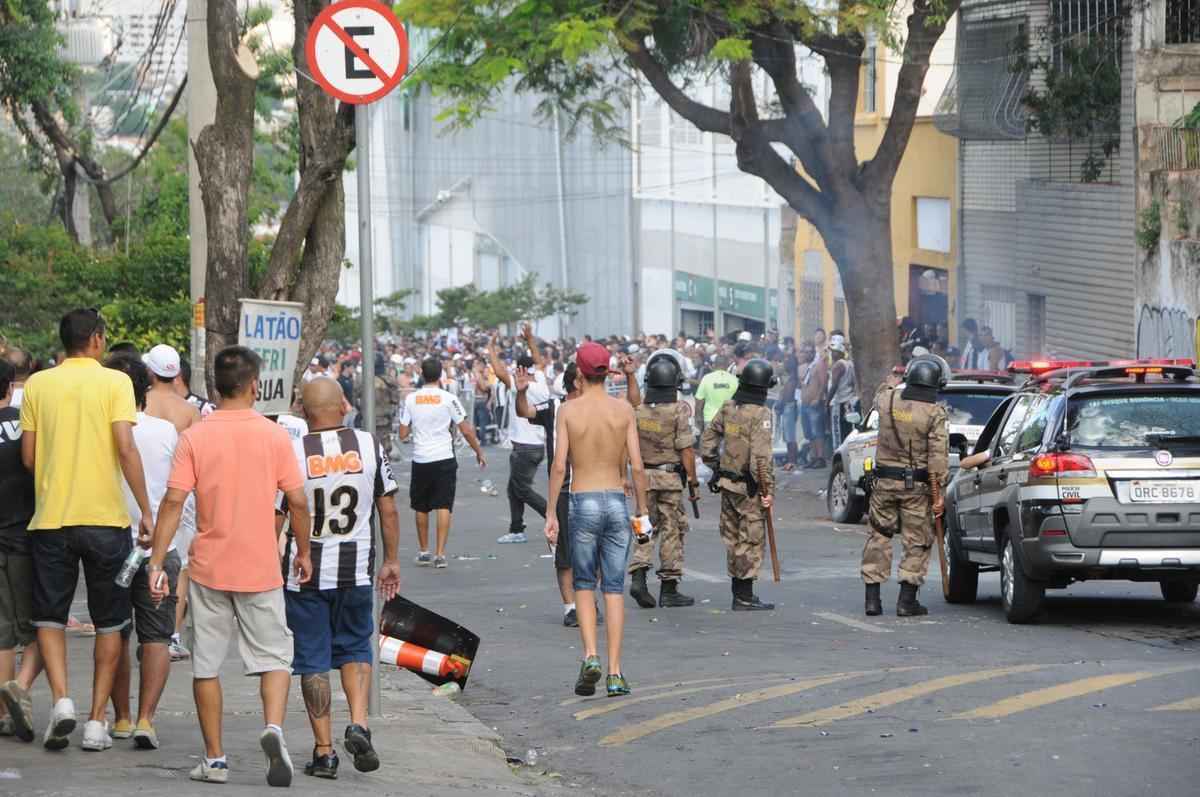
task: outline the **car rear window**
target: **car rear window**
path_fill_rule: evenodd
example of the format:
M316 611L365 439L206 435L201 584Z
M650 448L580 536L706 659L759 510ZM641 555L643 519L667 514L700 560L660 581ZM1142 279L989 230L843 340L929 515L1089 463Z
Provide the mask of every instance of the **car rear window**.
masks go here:
M950 425L981 426L985 425L995 409L1009 393L971 392L944 392L939 395L939 401L946 405Z
M1143 448L1156 447L1162 443L1156 436L1196 438L1200 436L1200 394L1156 392L1152 394L1121 395L1072 398L1069 406L1068 423L1072 446L1103 448Z

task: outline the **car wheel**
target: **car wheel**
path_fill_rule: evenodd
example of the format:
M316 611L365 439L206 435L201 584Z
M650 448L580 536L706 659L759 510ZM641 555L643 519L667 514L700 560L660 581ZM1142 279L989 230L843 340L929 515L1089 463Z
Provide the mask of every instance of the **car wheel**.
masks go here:
M948 593L945 597L948 602L954 604L965 604L974 603L977 597L979 572L978 565L959 555L955 532L948 523L943 536L948 578Z
M1193 582L1169 581L1160 581L1160 587L1163 597L1167 602L1176 603L1190 603L1195 601L1200 590L1200 585Z
M827 507L833 521L837 523L857 523L864 516L864 500L855 494L855 489L845 472L843 460L837 459L833 463L827 487Z
M1045 595L1045 583L1027 578L1018 560L1013 543L1009 537L1005 536L1002 541L1002 550L1000 561L1002 605L1008 622L1015 624L1022 624L1030 622L1040 610Z

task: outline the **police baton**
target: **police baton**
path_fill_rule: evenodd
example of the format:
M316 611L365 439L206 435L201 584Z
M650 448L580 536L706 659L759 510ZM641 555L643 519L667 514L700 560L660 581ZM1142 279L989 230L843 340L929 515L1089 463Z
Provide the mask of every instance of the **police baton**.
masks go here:
M933 519L944 599L949 599L950 590L945 545L944 514L934 514ZM932 503L937 503L941 492L941 486L931 481L931 497Z
M767 533L772 566L773 580L778 584L781 580L781 574L773 517L773 504L770 508L765 508ZM761 492L766 480L766 464L761 462L758 477Z
M699 504L699 497L697 491L697 485L692 483L688 483L689 501L691 502L694 516L696 519L700 519Z

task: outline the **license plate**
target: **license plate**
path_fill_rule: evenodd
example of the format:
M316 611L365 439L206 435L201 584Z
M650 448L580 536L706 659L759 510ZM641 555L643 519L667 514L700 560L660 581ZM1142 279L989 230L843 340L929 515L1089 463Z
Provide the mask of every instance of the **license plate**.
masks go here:
M1200 503L1200 481L1192 480L1135 480L1130 482L1130 491L1129 495L1132 502L1156 503Z

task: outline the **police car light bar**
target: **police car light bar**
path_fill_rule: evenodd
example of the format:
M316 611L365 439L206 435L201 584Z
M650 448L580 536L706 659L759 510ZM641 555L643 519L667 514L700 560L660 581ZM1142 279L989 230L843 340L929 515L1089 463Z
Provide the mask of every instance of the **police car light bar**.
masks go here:
M1008 369L1010 373L1019 374L1031 374L1037 376L1056 370L1082 368L1091 368L1105 366L1107 362L1083 361L1051 360L1034 360L1032 361L1015 361L1011 363Z

